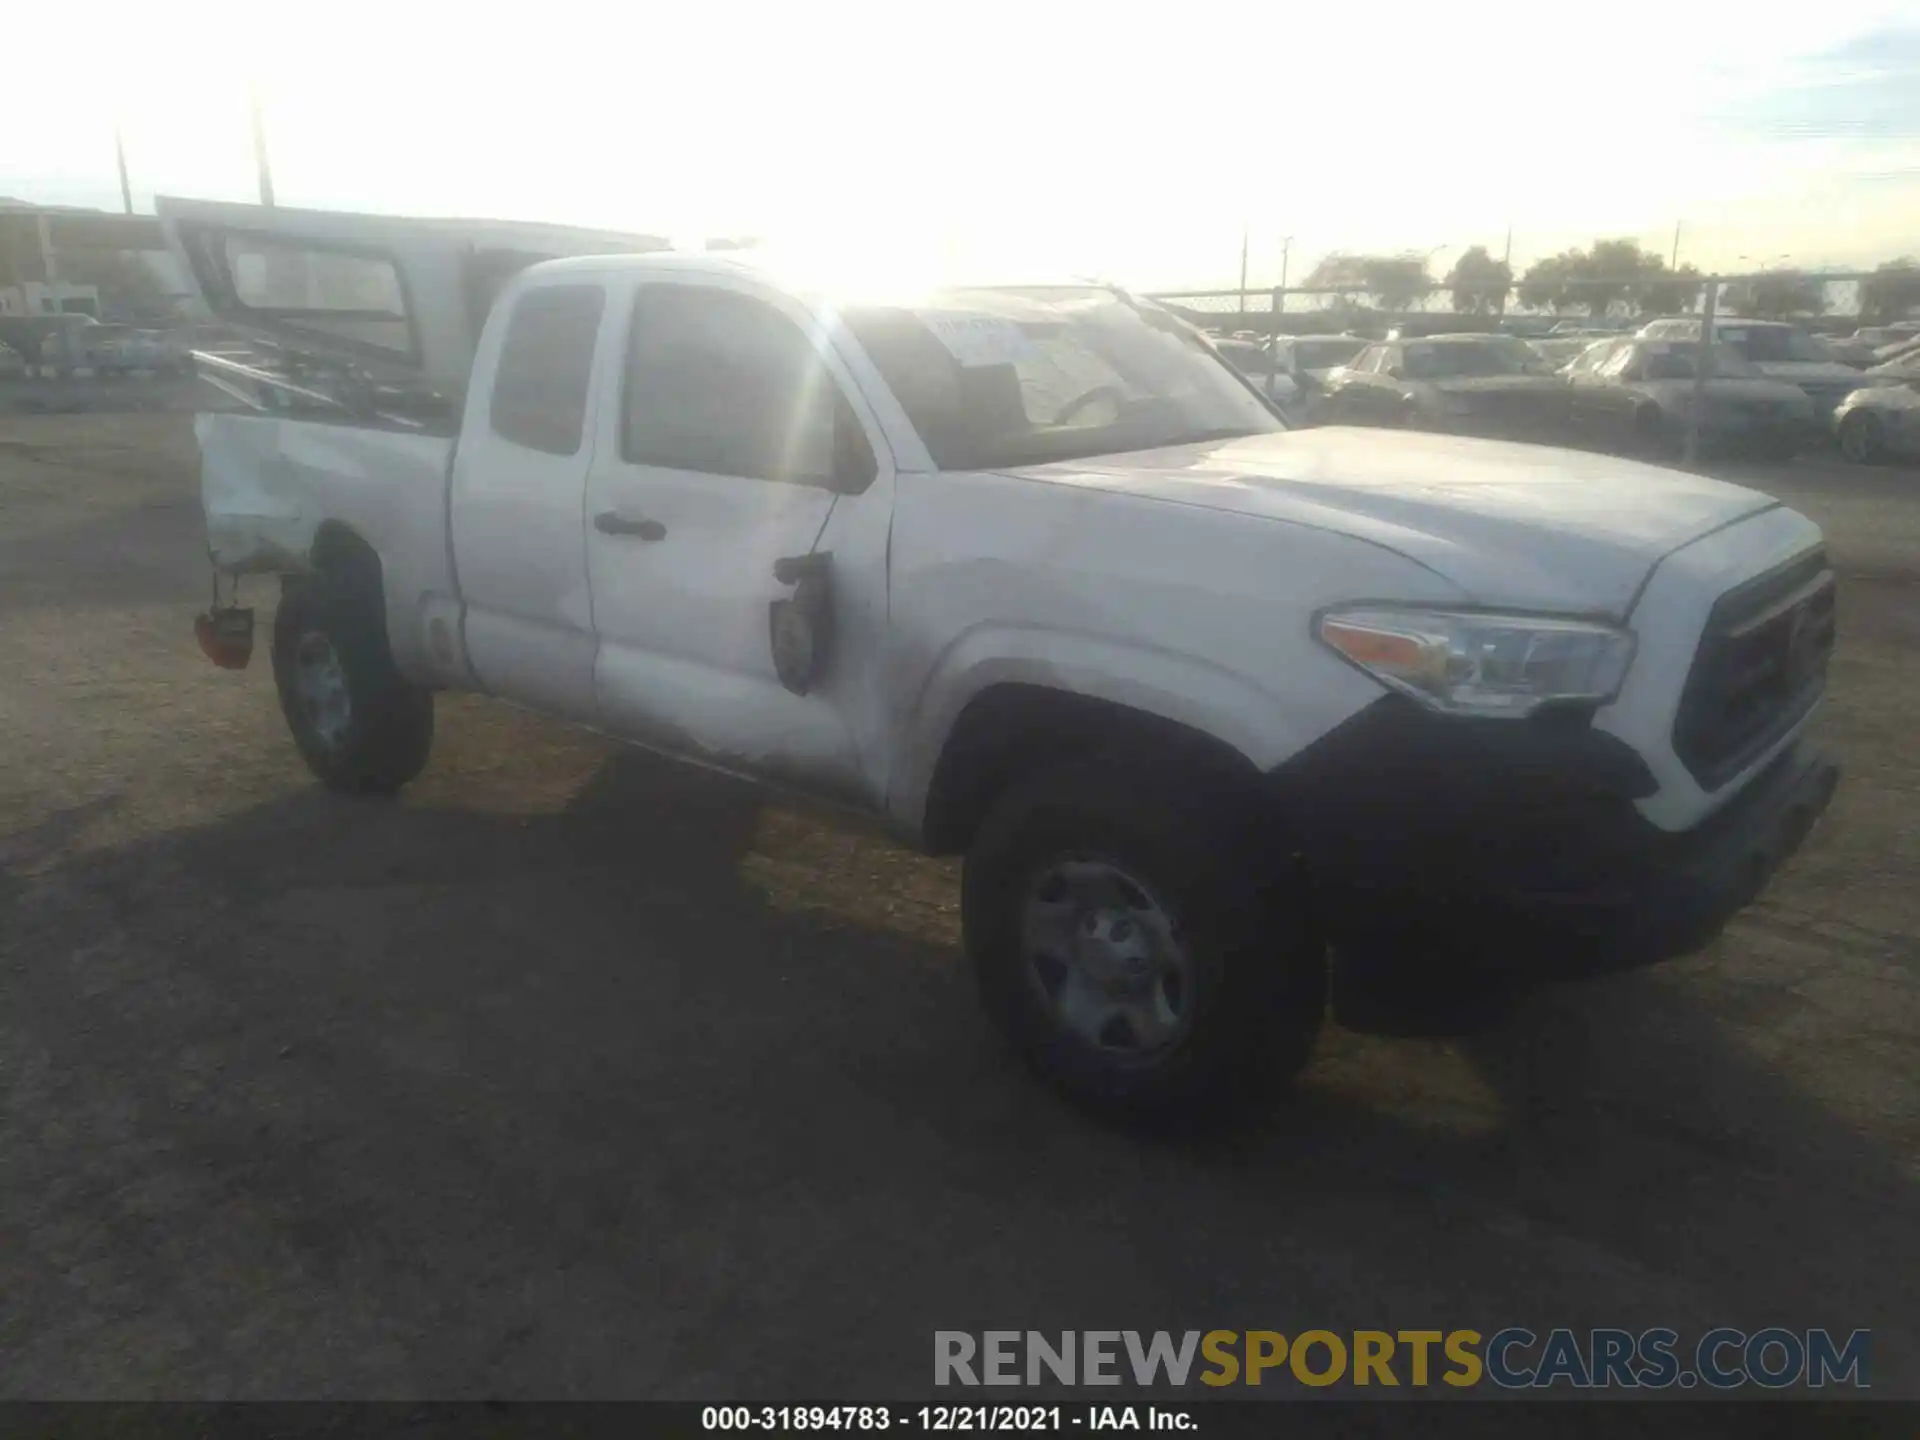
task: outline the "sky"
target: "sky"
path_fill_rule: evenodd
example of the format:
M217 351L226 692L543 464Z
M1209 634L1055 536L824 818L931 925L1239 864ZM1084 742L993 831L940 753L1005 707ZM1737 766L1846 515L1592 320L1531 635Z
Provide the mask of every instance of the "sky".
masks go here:
M645 5L258 0L169 6L108 0L64 13L44 6L10 18L8 79L0 89L0 196L117 209L113 126L122 125L137 209L158 193L251 201L257 195L245 95L258 85L280 204L386 212L552 220L673 235L753 234L784 250L860 265L912 254L993 277L1094 275L1143 288L1234 286L1246 237L1252 285L1275 284L1285 248L1293 282L1329 251L1430 253L1437 274L1466 246L1511 247L1516 265L1606 235L1640 242L1708 270L1867 265L1920 250L1920 1L1827 5L1630 0L1577 9L1541 3L1302 5L1215 0L926 4L831 0Z

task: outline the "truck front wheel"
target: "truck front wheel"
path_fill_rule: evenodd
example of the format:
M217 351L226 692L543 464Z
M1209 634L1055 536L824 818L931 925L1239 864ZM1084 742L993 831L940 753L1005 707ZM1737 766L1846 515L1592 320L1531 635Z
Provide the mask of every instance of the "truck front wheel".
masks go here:
M1091 760L1049 770L1013 787L988 813L965 860L962 926L986 1007L1027 1060L1077 1102L1144 1121L1200 1127L1264 1096L1306 1064L1325 1009L1326 951L1309 921L1302 890L1229 790L1150 777L1144 766Z
M279 606L274 627L273 666L281 708L299 750L310 770L330 789L355 794L391 794L414 778L427 763L433 732L432 693L407 683L394 668L376 593L370 597L323 576L287 591Z

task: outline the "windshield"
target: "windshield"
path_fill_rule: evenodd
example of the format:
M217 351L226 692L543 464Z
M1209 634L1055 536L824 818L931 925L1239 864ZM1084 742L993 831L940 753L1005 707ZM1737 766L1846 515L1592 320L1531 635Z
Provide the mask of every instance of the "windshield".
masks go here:
M1765 326L1748 328L1716 328L1718 340L1739 350L1749 360L1757 362L1833 362L1834 356L1824 342L1816 337L1788 326Z
M916 305L850 308L841 317L881 373L941 469L979 469L1039 463L1280 431L1286 426L1184 322L1155 306L1094 287L942 290Z
M1685 343L1670 343L1646 350L1644 357L1644 378L1648 380L1690 379L1694 377L1700 347L1697 342ZM1711 375L1721 378L1752 378L1758 373L1738 351L1723 343L1713 346Z
M1405 372L1409 378L1426 380L1504 376L1526 374L1543 368L1542 358L1524 342L1514 337L1488 337L1483 340L1437 344L1409 344L1405 353Z
M1309 370L1329 369L1348 364L1364 347L1365 341L1355 338L1325 338L1294 341L1294 352L1298 368Z

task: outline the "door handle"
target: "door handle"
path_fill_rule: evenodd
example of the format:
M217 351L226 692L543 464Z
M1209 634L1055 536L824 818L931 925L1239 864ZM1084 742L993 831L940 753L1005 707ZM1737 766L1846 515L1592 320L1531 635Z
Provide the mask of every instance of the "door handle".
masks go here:
M607 535L636 537L644 541L657 541L666 538L667 530L663 523L651 519L626 517L614 511L597 513L593 522L595 529Z

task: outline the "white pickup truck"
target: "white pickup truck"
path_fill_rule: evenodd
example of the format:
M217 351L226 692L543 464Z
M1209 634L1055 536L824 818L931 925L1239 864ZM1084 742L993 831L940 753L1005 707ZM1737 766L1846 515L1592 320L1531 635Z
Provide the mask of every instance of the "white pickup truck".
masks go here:
M253 366L208 356L201 373L245 404L198 420L217 605L200 620L203 646L221 664L245 663L251 615L219 600L222 579L280 576L271 658L287 724L314 774L343 792L392 793L427 764L437 690L488 692L648 748L861 807L928 852L964 854L963 931L987 1006L1029 1059L1077 1098L1161 1117L1191 1117L1303 1065L1323 1013L1330 954L1419 986L1497 967L1530 978L1646 963L1695 948L1756 894L1830 801L1837 767L1806 740L1835 636L1835 581L1816 525L1764 495L1666 468L1556 449L1376 430L1289 428L1196 330L1152 304L1100 286L961 288L859 299L795 287L741 254L644 253L645 244L557 231L508 238L435 222L368 221L170 201L162 210L216 313L279 350ZM595 245L621 252L530 262Z

